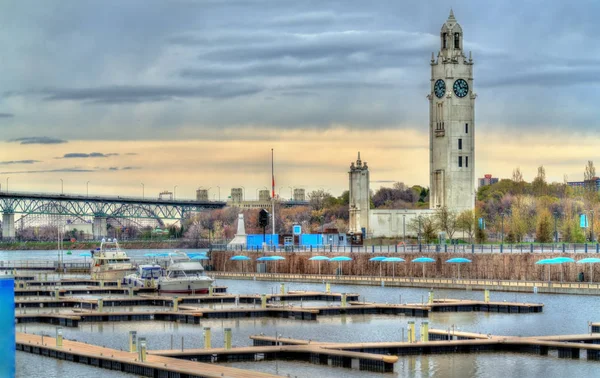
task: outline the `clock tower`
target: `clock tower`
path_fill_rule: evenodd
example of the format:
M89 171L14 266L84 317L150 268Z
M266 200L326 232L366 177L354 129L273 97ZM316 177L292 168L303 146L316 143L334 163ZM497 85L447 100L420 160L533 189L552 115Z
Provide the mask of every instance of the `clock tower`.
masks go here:
M430 209L445 207L452 211L460 212L473 209L475 202L475 181L474 168L475 164L474 145L474 107L476 95L473 91L473 62L470 51L468 59L463 52L463 32L451 9L448 19L442 26L440 34L440 50L435 58L432 52L431 63L431 90L428 96L430 109Z

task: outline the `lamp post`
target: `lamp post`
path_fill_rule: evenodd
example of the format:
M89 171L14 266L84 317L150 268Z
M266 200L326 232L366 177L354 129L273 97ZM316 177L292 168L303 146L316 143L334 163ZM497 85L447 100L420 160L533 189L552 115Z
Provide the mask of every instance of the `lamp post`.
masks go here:
M245 188L244 186L240 186L243 190L243 196L242 201L245 201Z
M593 210L589 210L589 212L591 216L591 221L590 238L590 242L593 242L594 240L594 210L592 209Z
M173 198L175 201L176 197L176 190L178 186L179 185L175 185L174 187L174 191Z
M406 214L403 214L403 247L405 253L406 251L406 231L405 224Z
M218 190L218 199L220 202L220 186L217 186Z
M557 225L558 212L556 211L553 212L554 216L554 242L557 243L558 243Z
M289 186L291 187L287 187L290 188L290 201L294 200L293 199L293 187Z
M64 184L63 180L64 179L60 178L61 184L61 194L64 194L63 188L64 188L63 184Z
M144 199L145 195L145 188L144 183L141 183L142 189L142 199Z
M505 214L503 210L500 214L501 216L502 221L501 224L501 245L503 245L504 241L504 218Z
M7 177L6 180L6 193L8 193L9 186L8 185L10 177Z
M89 197L89 185L90 181L87 181L86 186L86 197Z
M421 215L419 215L418 218L418 234L419 252L423 251L422 250L421 235Z

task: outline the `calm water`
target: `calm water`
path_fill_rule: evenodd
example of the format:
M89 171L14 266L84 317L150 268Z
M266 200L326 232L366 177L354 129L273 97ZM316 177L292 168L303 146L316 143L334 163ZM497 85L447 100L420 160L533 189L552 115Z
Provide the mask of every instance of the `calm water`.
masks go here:
M38 260L42 261L57 260L57 256L60 252L56 250L31 250L33 251L23 250L6 251L0 250L0 261L25 260L29 260L33 261ZM151 250L143 249L126 249L128 256L136 259L143 258L143 255L149 253L166 253L173 252L175 249L155 249ZM82 253L91 251L89 249L81 250L71 250L72 254L68 255L66 254L68 250L66 248L63 252L63 260L66 262L74 261L81 262L91 259L78 256ZM185 252L203 252L208 250L206 249L177 249L178 251Z
M246 319L205 321L198 325L155 322L84 323L77 329L63 328L64 337L119 349L127 348L128 330L137 330L139 336L146 337L150 349L181 348L182 340L184 348L197 348L203 345L202 327L211 327L213 347L223 346L223 328L233 328L233 346L252 345L248 337L253 334L280 335L284 337L341 342L400 341L409 320L415 320L418 326L422 319L399 316L383 316L346 316L322 317L315 322L280 319ZM400 357L393 374L370 373L353 370L314 365L301 362L284 362L266 361L254 363L232 363L227 365L294 377L462 377L468 378L511 377L600 377L600 363L584 360L570 360L521 354L501 354L493 353ZM600 301L590 296L544 295L493 292L490 299L497 301L541 302L545 304L544 313L515 315L483 313L433 313L429 319L430 327L446 329L454 325L459 330L506 335L540 335L586 333L588 321L600 321ZM17 353L17 377L77 377L99 374L108 377L128 377L132 376L47 358ZM362 300L394 303L419 302L427 298L427 290L340 285L331 285L334 292L357 292ZM217 284L228 286L230 293L270 293L279 291L279 282L218 280ZM435 298L482 299L484 293L475 291L437 290ZM26 326L18 325L17 330L54 335L54 326L30 324ZM324 284L287 283L290 290L324 290ZM0 259L6 259L1 251ZM148 251L140 251L141 256Z

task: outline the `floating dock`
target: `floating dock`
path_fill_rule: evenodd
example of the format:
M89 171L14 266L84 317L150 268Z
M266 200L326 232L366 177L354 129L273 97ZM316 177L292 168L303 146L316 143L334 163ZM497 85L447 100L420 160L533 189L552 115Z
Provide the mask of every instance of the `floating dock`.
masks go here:
M212 364L196 362L150 354L146 354L144 362L140 358L140 353L122 351L69 340L62 340L62 346L58 346L55 338L41 336L22 333L16 333L16 350L92 366L148 377L210 378L230 377L251 378L264 378L277 377L270 374L233 368Z

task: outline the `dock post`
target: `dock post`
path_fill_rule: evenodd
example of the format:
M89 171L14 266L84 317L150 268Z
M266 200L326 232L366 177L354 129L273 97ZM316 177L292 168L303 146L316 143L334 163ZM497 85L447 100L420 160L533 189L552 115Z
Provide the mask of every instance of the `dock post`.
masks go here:
M100 280L99 285L102 289L104 286L104 280Z
M209 296L213 296L214 292L214 290L213 286L209 286Z
M420 338L421 342L428 342L429 340L429 328L428 321L423 321L421 324L421 334Z
M428 304L432 305L434 302L434 292L432 289L430 292L429 290L428 300Z
M415 322L413 321L409 321L408 324L408 342L413 343L416 341L415 328Z
M62 327L58 327L57 329L56 344L57 347L62 347L63 342Z
M225 338L224 343L226 351L227 350L231 349L232 345L232 332L231 328L225 328L224 333Z
M204 327L204 348L207 349L211 349L211 328L209 327Z
M489 289L485 289L484 292L484 301L485 303L489 303L490 301L490 293Z
M99 298L97 302L97 308L98 312L103 312L103 299L101 298Z
M121 284L122 284L121 280L118 280L117 283L117 288L121 289L119 288L121 288Z
M58 288L55 288L54 291L54 298L55 300L59 300L60 292Z
M342 293L341 296L341 307L344 308L347 306L347 297L346 293Z
M146 360L146 354L147 350L146 342L146 338L140 338L139 341L140 346L139 351L139 361L141 362L145 362Z
M283 295L285 294L285 283L281 283L280 286L280 294Z
M128 290L129 297L133 297L133 288L129 287Z
M178 297L176 296L174 296L172 302L173 300L172 307L173 307L173 311L176 312L178 311Z
M261 297L261 308L266 308L267 302L266 294L262 294Z
M129 334L129 351L132 352L137 352L137 332L135 331L130 331Z
M331 292L331 287L329 282L326 282L325 289L326 293L330 294Z

